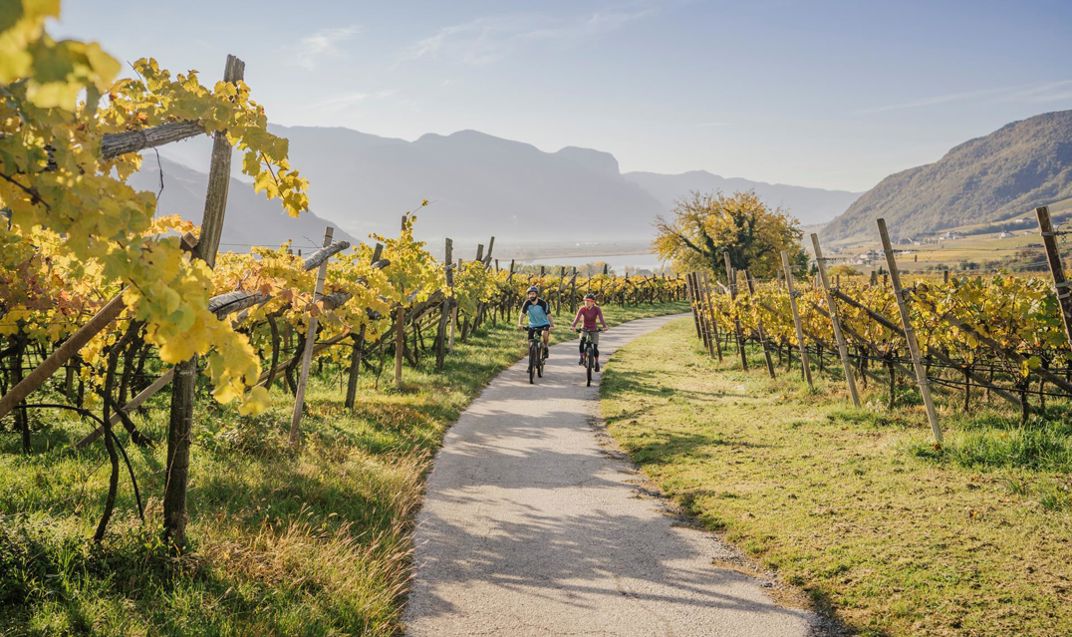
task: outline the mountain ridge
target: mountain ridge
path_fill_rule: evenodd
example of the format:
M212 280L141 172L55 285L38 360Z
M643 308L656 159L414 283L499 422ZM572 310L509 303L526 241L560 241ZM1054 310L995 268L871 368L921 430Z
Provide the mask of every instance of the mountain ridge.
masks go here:
M997 221L1028 212L1035 207L1072 196L1072 110L1045 113L1009 123L988 134L968 140L953 147L936 161L893 173L862 195L842 214L828 224L821 232L826 239L849 241L874 237L874 219L885 218L892 232L902 237L916 237L971 223Z

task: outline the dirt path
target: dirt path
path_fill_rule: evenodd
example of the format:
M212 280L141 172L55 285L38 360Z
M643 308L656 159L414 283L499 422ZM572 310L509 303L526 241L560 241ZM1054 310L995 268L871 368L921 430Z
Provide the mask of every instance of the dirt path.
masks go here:
M544 378L529 386L524 361L501 373L450 429L428 481L426 499L418 518L415 554L416 573L405 616L408 634L415 636L474 635L665 635L787 636L808 634L811 618L808 612L781 607L769 598L760 580L711 565L727 559L732 553L708 534L675 524L655 499L639 496L635 472L628 463L603 451L591 422L598 415L598 387L586 388L575 341L553 347ZM633 320L602 335L601 351L604 362L616 348L676 317Z

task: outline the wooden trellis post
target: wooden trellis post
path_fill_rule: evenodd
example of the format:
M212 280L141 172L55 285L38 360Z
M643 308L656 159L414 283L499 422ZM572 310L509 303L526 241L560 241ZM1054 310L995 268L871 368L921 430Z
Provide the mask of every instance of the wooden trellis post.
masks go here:
M706 310L706 314L705 318L710 332L709 336L710 342L714 347L715 353L719 361L723 362L723 355L714 304L712 300L711 288L709 278L705 270L700 278L701 286L701 293L705 300Z
M796 301L796 293L794 289L792 272L787 252L781 251L781 258L789 296L789 301L799 347L803 372L806 380L810 388L814 387L806 345L801 321Z
M355 407L358 384L360 372L364 351L367 327L363 324L354 342L351 353L351 363L349 373L346 398L344 403L347 408L352 409ZM372 263L379 261L382 254L383 244L376 243L371 260Z
M1057 233L1054 231L1047 206L1036 208L1036 213L1047 256L1047 259L1053 280L1067 340L1072 348L1072 283L1066 280L1062 262L1056 242Z
M942 444L942 434L931 395L929 383L926 373L921 361L920 351L905 300L895 258L884 218L879 218L877 222L888 267L890 280L893 286L894 294L901 317L904 334L908 345L914 370L929 420L937 444Z
M170 405L163 508L164 537L179 549L185 548L186 505L191 437L198 358L194 357L176 365L172 386L172 400ZM199 241L193 251L193 256L206 262L210 268L214 265L226 210L232 151L225 132L217 132L214 138L204 210ZM232 55L228 55L225 66L223 82L236 83L244 79L244 62Z
M760 318L757 322L757 330L763 351L766 365L769 375L772 379L776 377L775 369L769 349L768 342L763 325L762 321ZM755 296L755 288L753 278L748 270L744 270L744 274L749 295L749 299Z
M748 371L748 365L743 335L739 318L734 307L733 309L733 316L736 341L740 356L743 370ZM735 300L736 296L736 275L731 263L731 259L728 251L723 253L728 285L728 294L732 304Z
M700 323L700 318L698 306L698 301L693 288L692 281L693 273L686 273L686 293L692 310L697 337L699 339L703 339Z
M841 327L841 323L837 304L831 293L826 271L825 263L817 234L812 232L811 237L817 263L817 269L820 282L825 295L833 329L851 398L854 406L859 407L861 403L858 393L845 339Z
M436 371L442 370L445 362L447 331L453 298L454 281L453 276L452 247L452 242L451 238L445 238L444 262L446 281L450 294L449 298L444 299L441 304L436 343Z
M297 446L300 441L300 423L304 402L305 391L315 344L318 325L318 318L316 313L312 312L309 318L305 337L298 382L295 394L295 403L292 415L289 439L289 443L293 447ZM327 267L327 259L318 268L317 276L314 286L313 301L314 305L322 296ZM323 246L327 247L331 244L333 235L333 227L326 228Z

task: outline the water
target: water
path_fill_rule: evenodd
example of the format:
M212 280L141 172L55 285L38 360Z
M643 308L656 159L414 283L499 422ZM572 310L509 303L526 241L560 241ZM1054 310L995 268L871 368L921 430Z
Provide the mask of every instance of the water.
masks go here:
M656 271L669 264L660 260L656 254L652 253L604 256L593 255L591 256L553 257L526 260L518 262L525 265L566 266L580 266L597 262L604 262L608 264L610 269L620 274L624 272L626 268L632 268L640 270Z

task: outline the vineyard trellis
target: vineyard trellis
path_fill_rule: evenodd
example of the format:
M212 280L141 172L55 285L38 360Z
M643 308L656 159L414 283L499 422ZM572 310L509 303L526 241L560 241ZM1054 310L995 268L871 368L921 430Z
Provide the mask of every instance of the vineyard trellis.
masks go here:
M679 277L618 278L608 274L564 280L492 268L493 237L473 260L438 262L413 234L416 216L405 214L397 237L376 236L357 246L331 241L308 258L294 255L289 245L218 254L226 208L232 148L242 153L242 169L260 191L295 216L308 208L305 180L289 165L287 142L268 131L265 110L251 99L241 59L228 55L223 79L208 89L195 72L173 75L149 58L131 64L135 77L115 80L120 63L100 50L89 56L81 42L49 40L42 23L57 10L26 5L24 18L10 27L22 34L12 42L30 52L0 70L6 93L0 108L0 333L0 418L11 416L25 453L33 452L35 413L43 409L73 412L92 424L89 434L74 445L77 450L102 441L111 469L105 506L93 538L102 540L115 505L121 465L125 464L142 514L142 495L117 425L122 424L129 445L159 444L136 424L150 398L171 387L163 504L165 539L179 550L185 545L187 475L196 404L208 391L220 404L237 400L240 417L261 412L275 383L296 396L291 432L294 444L300 444L301 395L312 364L329 358L348 370L346 407L357 408L358 375L366 368L382 374L387 356L393 353L399 386L403 362L416 367L429 349L426 334L435 333L436 367L441 370L458 332L465 342L487 321L498 322L517 309L526 286L535 282L548 290L559 313L590 289L612 303L646 303L680 299L684 289ZM205 209L200 227L176 217L155 217L156 194L136 192L125 181L141 165L138 152L202 134L214 136ZM47 55L39 68L29 63L37 54Z
M878 224L889 267L881 282L876 276L838 276L831 283L817 235L810 235L817 259L815 283L796 288L786 259L783 280L755 284L749 274L727 270L727 282L710 285L704 272L686 274L697 336L711 356L721 358L722 349L737 341L736 326L741 325L746 343L735 345L740 351L754 343L768 360L774 355L788 369L798 360L802 378L810 381L812 359L822 371L830 371L823 357L837 356L850 400L858 404L857 384L880 379L873 366L885 369L889 409L895 405L900 378L915 379L930 420L936 444L941 444L942 435L928 395L932 389L947 394L956 390L963 394L962 410L971 410L972 390L983 390L988 401L992 395L1019 409L1022 424L1045 407L1047 398L1072 399L1072 348L1066 334L1068 291L1055 241L1046 242L1055 286L1042 279L1008 274L949 276L913 274L903 283L883 219ZM1049 225L1045 207L1037 210L1042 236L1051 239L1061 234ZM744 275L750 294L733 295L740 273ZM773 364L767 368L774 377Z

